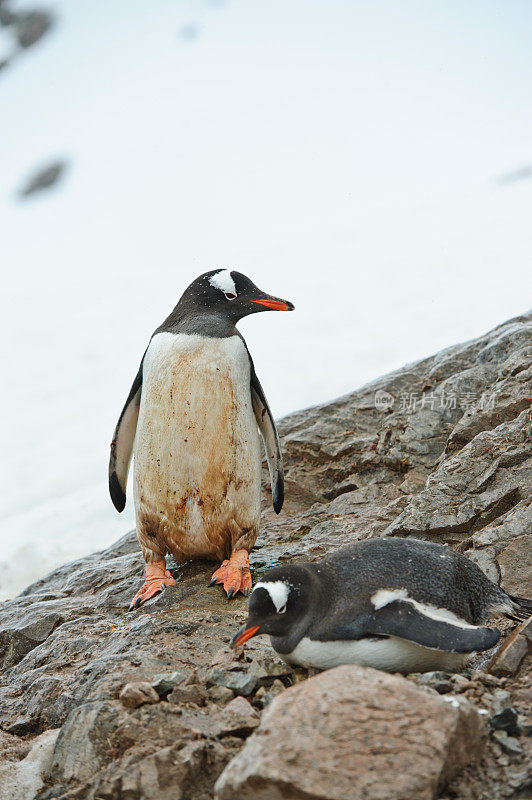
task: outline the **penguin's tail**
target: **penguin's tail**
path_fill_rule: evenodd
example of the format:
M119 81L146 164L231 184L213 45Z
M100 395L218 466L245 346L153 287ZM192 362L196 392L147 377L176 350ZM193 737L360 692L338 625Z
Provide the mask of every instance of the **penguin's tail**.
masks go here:
M507 615L510 617L522 621L528 619L532 614L532 599L523 598L518 596L509 595L512 602L512 612Z

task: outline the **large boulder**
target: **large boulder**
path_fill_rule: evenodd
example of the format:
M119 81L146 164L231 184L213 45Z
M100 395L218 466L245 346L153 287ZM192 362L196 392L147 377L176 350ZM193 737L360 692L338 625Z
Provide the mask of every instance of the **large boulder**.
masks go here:
M219 800L304 800L311 797L316 800L431 800L447 781L479 755L486 725L478 711L465 701L428 694L403 678L356 666L342 666L324 673L288 690L275 699L264 715L259 730L248 739L243 749L229 764L215 785L215 797Z

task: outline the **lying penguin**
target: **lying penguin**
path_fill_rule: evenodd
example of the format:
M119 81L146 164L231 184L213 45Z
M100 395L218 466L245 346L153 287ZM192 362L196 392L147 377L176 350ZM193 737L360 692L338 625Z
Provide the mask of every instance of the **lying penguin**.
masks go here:
M181 563L192 558L225 559L211 579L211 585L221 582L229 598L240 591L247 595L252 587L248 556L259 531L261 492L261 454L258 429L262 433L269 467L274 511L280 513L285 495L281 454L275 424L244 339L234 325L244 316L266 310L293 310L293 304L262 292L242 273L222 269L204 273L189 285L171 314L153 334L117 425L111 446L108 481L112 501L119 512L126 504L126 487L131 455L135 455L134 488L137 534L146 564L146 580L131 602L130 611L175 581L166 567L165 556L168 551Z
M494 647L500 637L500 631L480 625L491 615L504 615L513 619L523 619L532 613L532 601L512 596L489 580L475 563L445 546L418 540L377 538L363 541L343 548L319 562L283 566L272 569L256 584L249 601L249 615L246 623L233 638L233 645L241 645L255 635L270 634L272 647L289 663L321 669L352 663L394 672L441 670L457 671L463 667L468 655Z

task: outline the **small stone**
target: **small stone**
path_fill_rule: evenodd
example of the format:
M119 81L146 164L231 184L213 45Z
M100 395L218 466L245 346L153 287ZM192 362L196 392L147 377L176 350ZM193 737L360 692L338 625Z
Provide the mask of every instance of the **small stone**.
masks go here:
M511 756L519 756L523 754L523 750L518 740L513 737L508 735L506 731L500 730L495 730L492 734L493 739L498 743L504 753Z
M212 706L205 711L204 710L189 714L184 713L181 718L181 723L183 727L187 728L195 734L204 737L213 738L227 736L246 736L250 733L259 725L260 717L258 713L244 697L235 698L223 708Z
M506 731L510 735L520 735L519 727L517 722L518 716L516 710L510 707L507 707L495 714L490 719L490 724L493 729Z
M488 667L491 673L498 676L507 676L514 675L517 671L523 659L526 655L528 651L528 641L526 637L522 635L515 635L513 632L492 659Z
M260 717L257 711L253 708L249 702L242 697L237 697L232 700L220 713L222 728L224 734L241 735L246 735L250 733L259 725Z
M511 706L511 698L509 692L501 689L496 689L493 693L491 703L491 711L493 715L499 714L503 710Z
M269 689L263 686L259 688L255 695L254 701L262 708L264 708L268 706L278 694L285 690L284 684L277 678Z
M234 694L231 690L224 686L216 685L208 689L209 698L216 704L224 706L234 698Z
M460 693L466 690L471 686L471 682L467 676L460 674L454 674L451 679L453 684L453 691Z
M262 682L264 679L269 677L269 674L265 668L260 664L256 661L252 661L248 669L248 674L256 678L258 683Z
M277 678L289 675L293 673L293 667L282 661L268 661L264 663L264 668L268 676Z
M190 703L200 706L204 706L208 698L207 690L203 686L192 684L190 685L183 685L175 687L167 696L168 701L175 704Z
M290 674L291 685L296 685L307 680L309 676L308 671L302 668L293 669Z
M235 736L242 736L246 735L256 728L260 721L260 717L258 713L249 702L242 697L235 697L220 713L220 717L223 728L223 733Z
M242 671L225 672L216 668L211 671L208 680L209 682L231 689L234 693L245 697L251 695L256 688L259 680L252 674Z
M529 788L530 784L530 771L526 765L522 770L518 771L514 771L508 778L508 786L515 790L521 789L525 789Z
M188 673L183 671L173 671L175 672L159 673L154 676L151 682L151 685L160 697L163 697L170 693L175 687L185 682L188 676Z
M124 707L132 709L137 708L145 704L154 704L159 702L159 696L150 683L146 682L131 682L124 686L120 693L119 698Z
M436 690L440 694L444 694L452 691L453 686L450 680L450 676L446 673L438 671L422 673L416 682L420 685L426 685Z
M472 679L480 681L484 685L490 687L499 687L505 684L505 680L494 675L485 672L480 670L473 670L472 673Z
M197 670L193 670L188 676L184 682L185 685L193 685L200 684L201 682L199 674Z

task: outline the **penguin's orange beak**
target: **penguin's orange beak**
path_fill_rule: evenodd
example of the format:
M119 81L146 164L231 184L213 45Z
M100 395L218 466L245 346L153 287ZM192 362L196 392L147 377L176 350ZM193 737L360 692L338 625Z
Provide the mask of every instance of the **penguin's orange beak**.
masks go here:
M260 626L256 625L246 629L245 627L241 628L234 637L231 642L231 646L239 646L243 644L259 632Z
M289 311L294 310L294 305L287 301L275 299L262 298L260 299L251 300L251 302L262 305L270 309L274 310L285 311Z

